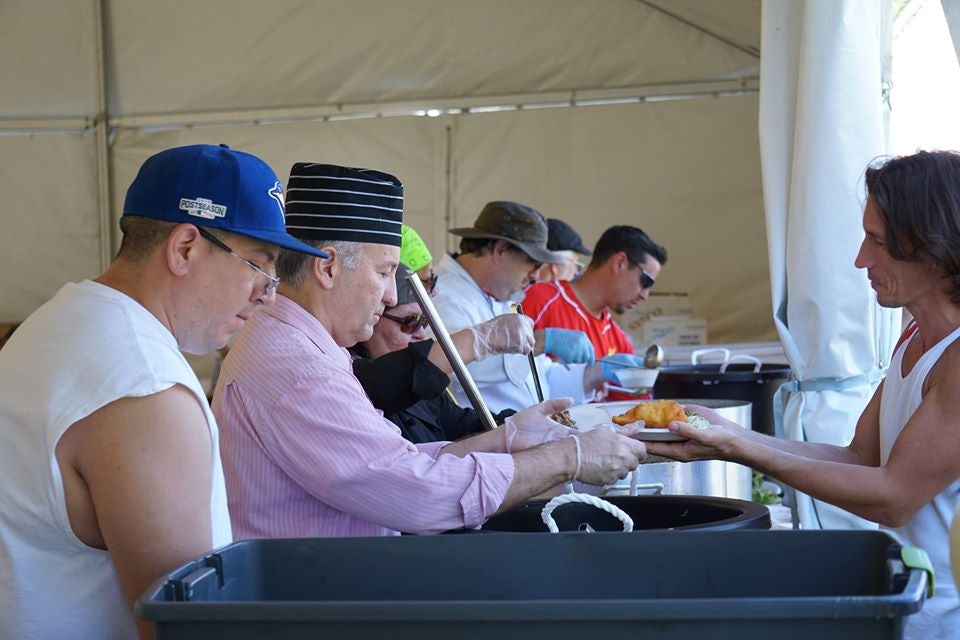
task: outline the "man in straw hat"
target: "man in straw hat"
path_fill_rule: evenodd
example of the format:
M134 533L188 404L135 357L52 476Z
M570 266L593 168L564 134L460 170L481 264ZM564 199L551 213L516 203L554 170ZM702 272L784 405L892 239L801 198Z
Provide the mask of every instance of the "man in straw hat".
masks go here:
M276 280L272 271L280 247L317 256L327 255L294 239L284 230L282 186L273 171L257 157L220 146L197 145L166 150L147 159L127 192L120 225L124 236L117 258L98 279L67 285L25 321L0 354L0 465L4 476L0 492L0 638L128 638L137 636L131 605L152 582L182 562L232 541L219 453L217 427L200 383L180 351L198 354L223 346L256 308L273 303ZM142 637L153 637L146 623L139 624Z
M395 271L401 242L402 186L395 177L378 171L300 162L292 167L288 189L287 230L306 242L329 253L329 259L312 259L284 252L277 262L281 283L276 305L257 314L241 332L225 361L214 396L214 411L223 424L222 449L232 521L236 535L243 538L390 535L400 532L429 533L478 525L495 512L572 478L597 485L624 475L646 455L642 443L604 429L578 435L546 418L569 404L569 400L558 400L533 407L507 420L503 427L463 441L415 445L403 439L398 428L373 407L351 370L351 359L345 348L368 339L385 308L396 305Z
M437 268L438 284L435 305L448 329L454 331L483 322L512 309L543 264L563 261L547 248L548 234L547 223L540 212L523 204L507 201L495 201L486 204L472 227L451 229L450 233L462 237L459 254L443 256ZM546 398L568 396L582 404L603 381L602 371L594 363L594 349L588 337L580 331L554 327L536 332L535 348L540 384ZM537 401L536 387L527 355L504 354L488 358L469 365L470 372L485 400L493 411L526 407ZM461 405L467 405L466 395L459 385L453 384L454 394ZM548 352L565 365L540 355Z

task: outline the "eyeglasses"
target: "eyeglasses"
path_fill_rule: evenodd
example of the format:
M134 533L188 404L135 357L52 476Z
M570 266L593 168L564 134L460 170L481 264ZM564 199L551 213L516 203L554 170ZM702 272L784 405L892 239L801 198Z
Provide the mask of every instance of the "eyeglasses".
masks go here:
M400 324L401 331L408 334L413 334L418 330L424 328L428 325L428 320L425 314L411 314L402 318L385 313L381 317L389 319Z
M202 227L197 227L199 234L215 246L238 259L255 271L267 279L267 283L265 287L265 292L269 292L277 288L280 282L279 278L269 274L252 262L239 255L231 248Z
M655 278L650 273L643 269L641 264L628 257L627 258L628 262L632 265L640 269L640 284L642 289L651 289L655 284Z

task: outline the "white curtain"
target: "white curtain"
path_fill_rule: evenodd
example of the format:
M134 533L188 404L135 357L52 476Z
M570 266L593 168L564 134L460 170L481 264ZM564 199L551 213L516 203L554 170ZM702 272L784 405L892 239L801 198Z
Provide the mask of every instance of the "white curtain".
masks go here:
M852 439L859 414L874 391L886 365L899 327L899 312L878 308L865 273L853 265L862 238L863 172L870 161L885 152L882 64L886 13L885 0L763 0L760 123L761 163L768 236L774 321L796 379L797 390L787 395L781 432L787 438L845 445ZM796 512L801 528L838 528L873 526L836 507L796 494Z

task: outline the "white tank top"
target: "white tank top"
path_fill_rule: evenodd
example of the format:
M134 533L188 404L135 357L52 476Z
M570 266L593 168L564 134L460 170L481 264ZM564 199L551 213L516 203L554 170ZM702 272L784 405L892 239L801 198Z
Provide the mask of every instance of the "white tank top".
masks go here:
M960 497L960 478L927 503L903 526L896 528L882 528L896 536L903 544L922 548L929 554L936 573L936 595L925 603L920 612L907 617L905 638L909 640L933 640L960 639L960 602L952 576L949 554L949 532L952 519ZM903 356L910 342L906 342L897 349L891 361L882 390L879 423L880 431L881 465L886 465L891 450L900 433L921 402L923 384L931 369L945 351L960 335L960 327L922 355L906 377L901 376Z
M207 417L212 445L211 549L230 543L232 538L219 453L218 431L201 386L169 331L140 304L114 289L90 281L66 285L19 328L0 353L0 571L0 638L136 638L133 616L122 595L108 552L86 546L75 536L69 522L55 448L67 427L118 398L146 396L180 384L194 392Z

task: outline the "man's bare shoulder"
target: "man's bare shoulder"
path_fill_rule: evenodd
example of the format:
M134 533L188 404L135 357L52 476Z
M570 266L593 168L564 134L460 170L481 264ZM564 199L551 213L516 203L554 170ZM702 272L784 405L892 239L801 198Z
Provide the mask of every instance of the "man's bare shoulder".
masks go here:
M933 387L941 387L945 390L956 391L960 405L960 338L948 346L938 360L932 367L923 384L923 391L925 395Z
M143 445L150 444L151 449L173 447L181 440L210 442L209 432L204 411L199 400L193 392L181 385L174 385L167 389L147 396L121 398L106 405L70 426L58 446L58 456L62 451L76 465L82 465L86 459L92 456L97 457L108 450L134 457L148 454Z

